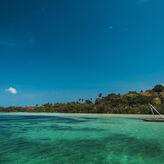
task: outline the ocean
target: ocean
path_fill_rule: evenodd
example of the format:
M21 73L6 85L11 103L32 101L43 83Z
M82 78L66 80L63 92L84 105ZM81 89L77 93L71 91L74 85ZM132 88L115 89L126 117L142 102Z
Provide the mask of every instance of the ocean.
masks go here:
M42 113L38 114L24 113L0 113L0 164L164 164L164 123L150 122L145 122L137 118L149 117L151 116L127 115L116 115L68 114L50 114Z

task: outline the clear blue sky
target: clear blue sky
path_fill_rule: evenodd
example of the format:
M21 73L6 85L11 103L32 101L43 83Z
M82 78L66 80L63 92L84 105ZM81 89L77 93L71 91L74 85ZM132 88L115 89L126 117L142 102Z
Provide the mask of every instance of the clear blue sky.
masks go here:
M131 90L138 90L152 88L154 84L164 83L164 1L162 0L154 1L156 0L27 0L6 0L0 2L0 106L19 105L27 105L42 104L48 102L65 102L75 100L79 98L94 98L101 92L105 95L111 92L122 93Z

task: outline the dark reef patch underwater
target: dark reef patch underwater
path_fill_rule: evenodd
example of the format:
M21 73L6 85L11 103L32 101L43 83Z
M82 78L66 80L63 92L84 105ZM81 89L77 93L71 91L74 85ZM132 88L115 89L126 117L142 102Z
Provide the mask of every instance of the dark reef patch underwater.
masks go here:
M90 164L131 164L160 164L164 163L164 123L149 123L136 119L128 119L137 117L138 116L116 115L81 115L53 114L55 115L47 114L12 114L0 113L0 164L67 164L83 164L81 163Z

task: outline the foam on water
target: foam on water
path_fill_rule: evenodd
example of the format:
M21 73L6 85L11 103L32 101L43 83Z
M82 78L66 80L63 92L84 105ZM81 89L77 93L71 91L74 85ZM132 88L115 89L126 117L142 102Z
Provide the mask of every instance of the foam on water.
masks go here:
M34 114L0 113L0 163L5 164L64 164L62 163L71 164L79 164L83 163L88 164L138 164L160 164L164 163L164 123L149 122L145 122L136 118L141 116L121 115L101 115L55 114Z

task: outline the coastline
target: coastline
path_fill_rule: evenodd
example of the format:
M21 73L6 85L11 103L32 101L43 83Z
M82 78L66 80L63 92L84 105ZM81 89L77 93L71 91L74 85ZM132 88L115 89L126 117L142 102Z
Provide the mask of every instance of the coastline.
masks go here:
M0 115L27 115L25 116L31 115L29 116L33 115L37 115L48 116L58 116L62 115L60 116L64 115L71 116L77 116L75 115L82 116L88 115L91 116L123 116L121 117L126 116L153 116L150 114L103 114L99 113L101 114L95 113L55 113L41 112L35 113L37 112L33 113L35 112L0 112Z

